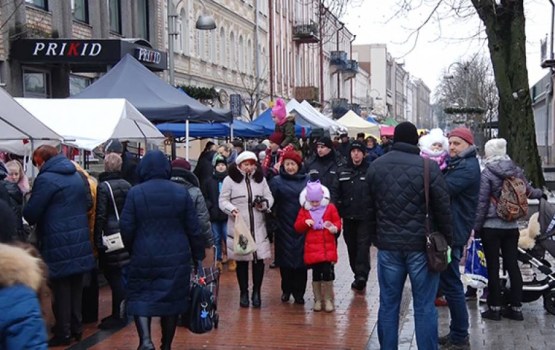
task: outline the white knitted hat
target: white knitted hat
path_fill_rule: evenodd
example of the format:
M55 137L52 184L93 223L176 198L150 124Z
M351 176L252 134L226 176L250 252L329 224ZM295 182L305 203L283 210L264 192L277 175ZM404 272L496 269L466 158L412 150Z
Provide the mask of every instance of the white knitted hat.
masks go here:
M488 141L485 145L485 154L486 158L488 158L494 156L502 156L506 155L507 151L506 150L507 141L505 139L501 138L496 138L498 139L492 139Z
M247 160L252 160L255 162L257 161L257 157L254 152L248 151L244 151L237 156L236 160L236 164L239 165L243 162Z

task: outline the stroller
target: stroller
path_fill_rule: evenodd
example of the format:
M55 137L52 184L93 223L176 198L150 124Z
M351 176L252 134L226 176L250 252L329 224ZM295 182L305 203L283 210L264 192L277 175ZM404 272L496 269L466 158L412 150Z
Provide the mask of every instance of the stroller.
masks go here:
M523 281L522 302L529 302L535 301L543 296L544 309L551 314L555 315L555 272L552 268L550 263L546 260L546 252L553 258L555 255L555 240L552 239L555 234L555 205L542 198L540 201L538 213L538 219L540 226L540 232L535 238L535 243L532 249L524 249L518 246L518 259L523 277ZM507 291L510 287L508 276L505 274L501 279L504 295L508 295ZM532 278L524 280L525 275Z

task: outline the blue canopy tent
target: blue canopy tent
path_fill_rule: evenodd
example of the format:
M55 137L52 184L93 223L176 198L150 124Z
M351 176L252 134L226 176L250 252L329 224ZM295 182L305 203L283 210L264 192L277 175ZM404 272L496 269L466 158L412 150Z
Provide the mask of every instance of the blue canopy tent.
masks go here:
M379 125L379 123L375 118L373 115L367 115L369 116L365 119L369 122L373 124Z
M265 136L268 136L275 131L275 124L272 119L271 112L271 108L269 108L261 114L249 124L260 126L265 130ZM304 134L307 135L311 132L311 126L306 124L299 125L299 121L296 120L295 129L295 133L297 137L301 137L304 129Z
M97 81L72 98L125 98L153 123L190 121L191 122L231 122L233 118L230 110L217 110L204 105L183 92L173 87L158 77L130 55L126 55L116 65Z
M230 135L231 130L229 123L222 123L200 124L197 123L193 124L189 124L189 137L225 137ZM264 129L260 126L255 125L238 120L233 121L233 132L234 136L243 137L265 137L267 134ZM158 124L157 127L163 134L170 134L175 137L184 137L186 132L185 128L187 127L182 123L165 123L163 124Z

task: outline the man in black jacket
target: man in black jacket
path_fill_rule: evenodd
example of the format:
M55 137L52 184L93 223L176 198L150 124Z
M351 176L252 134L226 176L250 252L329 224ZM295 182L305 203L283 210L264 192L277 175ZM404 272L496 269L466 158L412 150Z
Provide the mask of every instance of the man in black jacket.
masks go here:
M380 344L383 349L396 349L398 345L399 313L401 298L407 274L410 278L415 312L416 336L418 349L438 349L437 312L434 302L439 282L439 273L428 271L426 251L426 226L427 212L424 188L424 160L419 155L417 128L407 121L396 126L394 134L394 143L391 151L376 160L370 165L366 180L369 186L370 204L370 232L377 235L376 244L379 250L377 267L380 292L380 305L378 315L378 331ZM430 161L429 190L430 200L429 207L431 226L443 234L450 245L452 241L451 217L447 187L437 164Z
M338 168L344 164L342 156L335 151L333 144L330 138L326 136L324 136L317 141L316 155L305 161L305 168L308 173L317 173L321 184L331 190L335 186L334 183L337 179L336 173ZM331 192L332 198L335 195Z
M330 192L333 194L332 201L336 203L340 214L343 220L343 233L348 251L350 266L354 274L354 281L350 287L360 292L365 289L370 269L370 257L369 253L370 245L370 237L368 229L369 203L370 201L368 185L365 179L369 164L366 158L366 146L362 142L355 140L350 145L348 154L349 156L347 164L339 168L337 175L336 187L332 188Z

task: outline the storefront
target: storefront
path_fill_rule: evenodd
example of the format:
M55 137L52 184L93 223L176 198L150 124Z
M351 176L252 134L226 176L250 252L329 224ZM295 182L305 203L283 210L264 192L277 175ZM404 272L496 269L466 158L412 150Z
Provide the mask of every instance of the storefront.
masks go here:
M167 69L167 53L152 48L147 41L140 39L90 39L86 40L64 39L19 39L12 44L10 55L13 69L21 68L21 86L22 96L43 98L54 97L65 97L77 93L91 84L98 73L105 72L128 53L152 71L162 71Z

